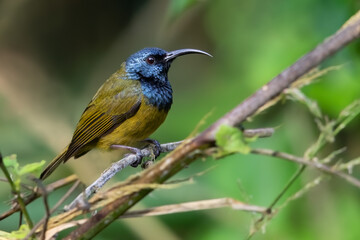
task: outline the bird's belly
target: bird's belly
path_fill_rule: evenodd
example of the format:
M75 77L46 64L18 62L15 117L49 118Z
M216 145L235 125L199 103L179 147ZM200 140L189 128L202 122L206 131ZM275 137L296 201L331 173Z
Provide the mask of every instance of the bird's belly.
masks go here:
M147 104L143 101L137 113L132 117L126 120L114 130L110 133L100 138L97 144L97 148L105 150L109 150L111 146L116 144L137 147L142 147L143 143L142 141L150 136L163 122L167 116L167 112L163 110L160 111L155 107Z

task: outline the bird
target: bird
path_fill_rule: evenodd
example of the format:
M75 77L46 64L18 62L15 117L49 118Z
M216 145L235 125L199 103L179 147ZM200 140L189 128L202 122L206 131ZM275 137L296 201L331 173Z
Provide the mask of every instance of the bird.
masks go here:
M140 148L152 143L159 148L160 144L156 141L148 138L164 121L173 103L172 88L168 78L168 72L173 60L180 56L188 54L201 54L213 57L208 53L201 50L188 48L171 51L168 52L159 48L145 48L128 57L121 65L119 69L106 80L96 93L82 114L74 132L70 142L61 153L56 156L47 166L40 175L40 179L43 180L49 176L61 163L65 163L71 158L79 158L94 148L108 151L116 149L123 149L137 154L141 154ZM135 167L140 164L141 160L131 165Z

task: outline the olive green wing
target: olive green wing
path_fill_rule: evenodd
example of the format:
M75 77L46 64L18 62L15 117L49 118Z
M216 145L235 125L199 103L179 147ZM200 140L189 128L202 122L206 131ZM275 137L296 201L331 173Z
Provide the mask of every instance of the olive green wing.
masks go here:
M101 137L109 133L120 125L125 121L135 115L140 108L141 100L139 96L134 95L127 97L123 97L120 99L115 98L112 94L108 95L112 97L101 98L100 102L96 95L85 110L80 119L75 131L71 142L68 147L65 157L64 156L65 161L73 156L75 157L79 157L89 151L97 142Z

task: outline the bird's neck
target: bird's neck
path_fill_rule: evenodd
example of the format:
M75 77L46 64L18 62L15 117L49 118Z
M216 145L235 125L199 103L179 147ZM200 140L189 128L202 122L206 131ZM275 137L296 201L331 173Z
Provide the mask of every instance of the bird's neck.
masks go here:
M172 104L172 89L170 84L169 81L160 81L157 79L142 79L140 80L142 91L144 95L148 104L152 105L156 107L160 110L169 111L170 108Z

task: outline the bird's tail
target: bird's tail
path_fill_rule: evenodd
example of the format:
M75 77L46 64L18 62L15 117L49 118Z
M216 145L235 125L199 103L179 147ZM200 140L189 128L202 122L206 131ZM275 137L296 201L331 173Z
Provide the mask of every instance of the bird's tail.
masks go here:
M41 180L43 180L49 176L60 164L68 160L68 158L70 157L66 156L67 150L68 148L66 147L63 151L63 152L58 155L52 160L41 174L40 177Z

